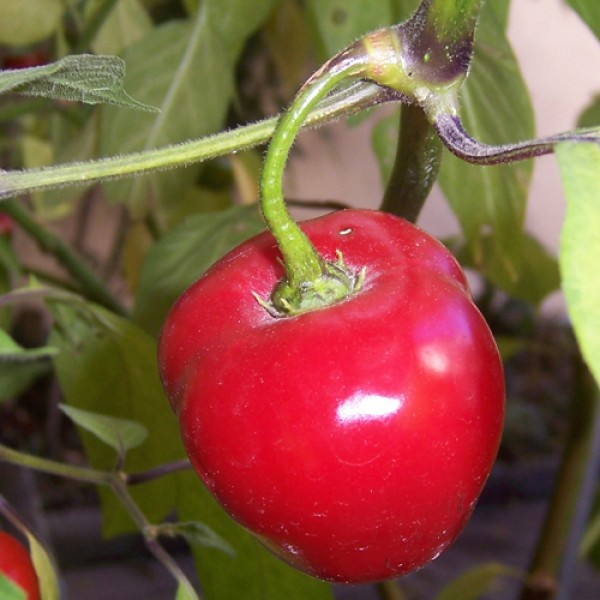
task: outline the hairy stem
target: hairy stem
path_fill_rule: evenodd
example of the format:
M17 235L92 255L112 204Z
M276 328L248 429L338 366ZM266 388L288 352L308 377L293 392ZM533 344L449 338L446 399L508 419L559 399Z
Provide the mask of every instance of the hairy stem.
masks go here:
M0 169L0 199L13 197L26 193L72 185L89 184L96 181L138 175L151 171L167 169L203 161L257 146L268 141L272 135L278 119L272 118L199 139L146 151L76 163L68 163L32 169L6 171ZM348 88L332 94L315 108L306 119L306 126L322 125L344 115L351 114L379 104L400 99L399 93L363 82L358 82Z

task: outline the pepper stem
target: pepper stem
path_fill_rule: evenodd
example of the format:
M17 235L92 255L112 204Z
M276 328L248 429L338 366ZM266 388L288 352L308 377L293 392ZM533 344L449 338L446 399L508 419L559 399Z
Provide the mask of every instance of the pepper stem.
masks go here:
M259 300L274 316L294 315L335 303L358 289L362 282L362 275L350 272L344 264L341 256L334 262L327 261L320 255L300 228L291 217L284 202L282 184L283 172L294 140L313 107L335 87L348 78L357 76L364 72L366 56L359 48L352 47L334 57L313 75L301 88L289 109L281 116L274 133L263 166L260 183L262 213L282 253L285 276L276 287L269 301Z

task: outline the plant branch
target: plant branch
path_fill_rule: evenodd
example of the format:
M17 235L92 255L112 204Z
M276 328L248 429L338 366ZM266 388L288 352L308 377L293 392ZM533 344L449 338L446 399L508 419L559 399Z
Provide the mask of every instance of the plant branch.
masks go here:
M595 492L597 475L600 464L600 395L598 388L586 367L581 363L577 389L571 411L571 424L551 503L535 555L529 570L530 576L521 594L521 600L566 600L571 597L570 584L574 567L578 558L578 550Z
M600 128L590 128L566 132L543 138L510 144L498 145L491 145L482 143L470 137L464 129L458 116L454 114L440 113L430 117L437 132L445 146L454 154L463 160L476 164L489 165L516 161L552 153L556 145L565 141L600 143Z
M52 475L73 479L84 482L99 485L110 485L113 477L112 473L96 470L91 468L74 466L21 452L0 444L0 461L4 461L24 467Z
M253 147L268 142L279 118L275 117L203 138L141 152L76 163L68 163L26 170L0 170L0 199L9 198L36 191L74 185L81 185L102 180L138 175L155 170L162 170L196 163ZM310 126L323 125L343 115L349 115L382 103L400 100L400 94L362 81L328 96L309 116L305 125Z
M121 303L107 288L104 283L80 257L77 253L58 236L40 225L29 213L22 203L11 201L3 203L2 210L13 218L25 232L33 238L42 250L54 256L67 271L79 284L84 294L90 299L123 316L127 311Z
M394 166L384 194L381 209L401 217L411 222L415 222L425 202L438 175L441 159L442 146L439 138L427 119L423 110L415 105L404 105L401 109L399 132Z
M169 474L190 469L191 465L190 461L186 459L165 464L150 470L138 473L126 474L126 483L129 485L135 485L145 483Z

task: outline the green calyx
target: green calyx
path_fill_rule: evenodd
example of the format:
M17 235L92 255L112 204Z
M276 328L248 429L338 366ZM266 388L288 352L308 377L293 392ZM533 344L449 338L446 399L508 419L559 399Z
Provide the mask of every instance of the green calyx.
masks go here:
M274 317L286 317L293 316L319 309L338 303L354 293L360 290L364 282L366 271L364 267L357 273L352 272L344 263L342 255L338 252L338 258L334 263L320 258L320 273L315 277L298 281L285 277L278 283L268 301L255 295L260 304Z

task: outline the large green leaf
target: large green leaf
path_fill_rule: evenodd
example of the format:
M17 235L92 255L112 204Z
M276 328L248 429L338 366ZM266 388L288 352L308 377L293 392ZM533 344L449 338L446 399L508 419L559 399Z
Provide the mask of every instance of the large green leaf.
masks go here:
M381 27L391 24L393 18L390 0L333 0L307 0L306 5L313 22L322 51L322 59L328 58L364 34Z
M493 255L488 255L503 272L503 277L514 277L520 270L522 235L528 187L532 172L532 161L526 161L511 165L484 167L471 165L447 153L443 157L440 179L442 189L459 220L473 256L473 262L486 269L481 240L488 229L493 235ZM532 107L514 55L504 33L505 19L505 5L489 2L484 5L478 30L472 70L461 94L461 116L469 133L482 142L501 143L532 138L534 134Z
M134 320L152 334L157 334L169 309L178 296L192 283L197 279L219 258L233 247L264 229L265 225L257 206L235 207L220 212L193 215L171 230L150 249L141 270L133 314Z
M539 241L528 235L523 236L521 244L521 254L518 272L510 273L498 262L502 258L495 252L493 236L487 235L481 239L481 246L484 266L479 272L495 286L503 290L511 296L536 305L540 303L551 293L559 289L560 285L560 278L557 260ZM472 261L472 256L467 248L462 248L463 252L457 251L457 257L464 266L476 268Z
M172 414L164 397L157 373L155 341L132 323L92 304L54 300L48 302L56 323L51 335L52 344L60 349L60 353L54 360L57 375L66 401L69 405L91 411L141 423L148 430L151 441L128 452L125 468L130 472L143 471L165 463L181 459L184 455L175 418ZM175 505L176 489L168 479L162 478L135 488L131 492L151 521L161 520ZM91 463L95 468L108 469L115 467L115 452L93 435L82 429L81 436ZM105 516L105 529L107 533L117 533L130 529L131 523L111 493L100 490Z
M590 28L599 40L600 38L600 2L597 0L567 0L567 2L579 15L582 19Z
M208 548L193 549L205 600L238 600L242 596L246 600L284 599L289 600L332 600L332 593L329 585L307 576L288 566L268 551L251 535L234 522L222 509L192 474L187 474L188 480L185 486L186 492L177 505L179 517L184 520L194 520L204 522L219 535L230 543L235 553L233 557L225 554L221 551Z
M126 114L106 108L101 137L101 153L106 155L143 150L206 135L219 130L223 125L234 90L235 65L246 39L269 15L276 0L258 0L253 2L241 1L204 0L193 19L169 22L155 29L124 52L124 56L129 67L126 82L127 87L134 96L161 108L160 115ZM182 198L198 172L198 165L189 168L108 184L107 189L112 200L129 202L135 213L143 213L150 198L161 203L175 204Z
M93 51L98 54L117 54L127 47L138 41L152 29L151 19L141 0L119 0L114 5L91 44ZM92 0L85 5L86 16L93 17L106 1L102 0Z
M567 211L561 235L559 261L567 306L582 353L597 382L600 382L600 279L598 275L598 266L600 262L600 164L600 146L592 144L578 144L566 143L557 147L557 156L567 201Z

